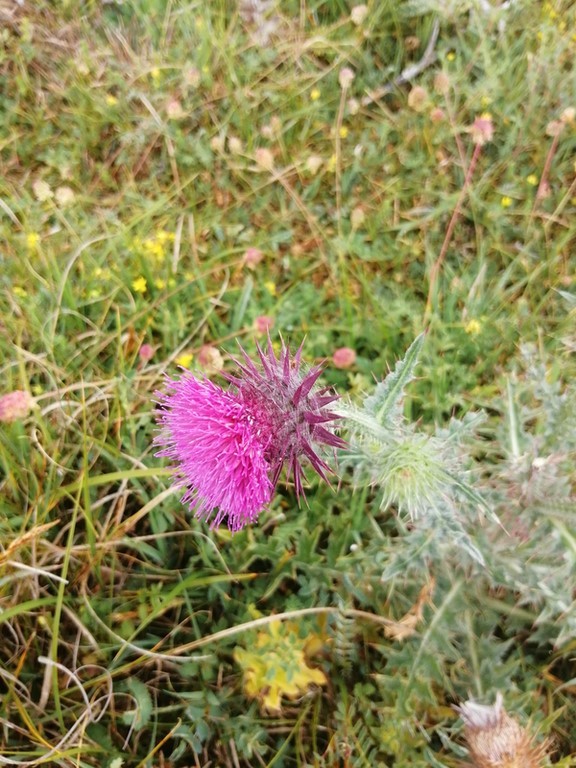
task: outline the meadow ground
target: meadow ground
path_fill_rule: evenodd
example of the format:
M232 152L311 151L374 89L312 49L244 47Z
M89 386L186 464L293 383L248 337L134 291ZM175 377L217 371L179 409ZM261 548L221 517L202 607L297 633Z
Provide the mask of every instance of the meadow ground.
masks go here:
M433 766L576 765L576 540L575 467L576 6L567 0L490 2L300 0L281 2L150 0L0 1L0 396L23 390L28 400L0 399L0 765L139 767L243 766ZM308 365L325 361L321 382L338 390L346 448L338 453L339 480L330 487L307 472L305 503L284 476L260 520L235 534L198 519L180 502L165 461L155 456L154 393L182 366L223 385L220 371L234 371L238 340L251 355L268 331L277 346L280 334ZM491 727L514 739L515 762L496 754ZM500 693L511 720L498 707L455 710L466 699L492 706Z

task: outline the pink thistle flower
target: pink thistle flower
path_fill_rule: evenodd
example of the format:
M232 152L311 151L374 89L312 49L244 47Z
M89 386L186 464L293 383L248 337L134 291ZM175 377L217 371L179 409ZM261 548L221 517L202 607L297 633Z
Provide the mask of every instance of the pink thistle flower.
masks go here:
M236 531L255 520L271 499L283 467L293 479L297 497L304 496L302 462L307 461L321 478L326 480L331 468L316 452L316 446L323 444L334 448L343 447L345 442L324 425L339 417L325 408L339 397L315 386L322 369L318 366L304 372L301 368L301 346L293 357L284 342L277 358L269 338L267 349L258 348L259 363L255 364L241 347L242 361L236 361L238 370L235 374L225 374L230 387L224 389L204 378L200 379L186 371L178 381L168 379L168 393L159 393L157 417L161 430L154 443L162 448L157 455L173 460L178 484L187 487L181 501L195 508L197 516L210 520L213 528L226 520L230 529Z

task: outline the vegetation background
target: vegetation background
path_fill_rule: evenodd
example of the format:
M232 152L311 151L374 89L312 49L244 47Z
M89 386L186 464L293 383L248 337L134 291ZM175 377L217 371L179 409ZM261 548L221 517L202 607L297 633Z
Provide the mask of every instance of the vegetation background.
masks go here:
M461 720L451 706L470 697L489 704L502 691L506 708L540 740L549 736L551 762L576 766L575 458L576 454L575 305L576 6L572 2L387 0L358 5L340 0L186 2L182 0L1 0L0 5L0 273L2 394L25 389L37 405L27 417L0 424L0 765L107 766L455 766L466 756ZM152 452L154 392L179 364L217 377L239 340L251 352L270 328L296 346L304 337L307 362L327 361L323 382L337 387L348 407L371 409L368 397L426 327L400 375L404 401L385 425L401 452L391 454L385 437L349 430L357 455L343 459L339 488L311 485L302 509L284 484L260 523L233 536L195 520L171 489L169 474Z

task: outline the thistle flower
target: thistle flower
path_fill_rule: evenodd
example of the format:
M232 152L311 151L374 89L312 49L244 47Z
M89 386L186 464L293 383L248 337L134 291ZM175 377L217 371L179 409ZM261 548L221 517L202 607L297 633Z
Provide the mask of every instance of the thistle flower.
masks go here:
M319 366L304 372L301 367L301 346L293 356L283 343L277 358L269 338L267 349L258 348L259 364L254 363L241 347L243 361L236 361L237 373L225 375L229 386L225 390L207 379L186 372L177 380L167 379L168 393L159 393L157 417L161 430L154 443L162 449L156 454L173 460L178 485L187 488L181 500L196 509L196 516L211 520L213 527L226 520L230 529L235 531L256 520L259 514L271 500L275 486L284 466L293 480L297 497L304 496L302 460L307 460L319 476L326 480L330 467L317 453L315 447L320 444L343 448L344 441L323 425L339 417L325 408L338 397L314 386L322 370Z
M488 706L469 701L463 703L455 708L462 718L465 725L464 733L473 763L478 768L541 768L546 752L546 744L535 744L531 734L504 710L502 694L498 692L494 705Z

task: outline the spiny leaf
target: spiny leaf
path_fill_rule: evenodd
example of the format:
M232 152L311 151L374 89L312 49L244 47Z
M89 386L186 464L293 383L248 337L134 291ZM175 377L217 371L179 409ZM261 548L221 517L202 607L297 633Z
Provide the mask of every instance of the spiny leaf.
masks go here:
M394 370L381 382L376 386L374 394L364 400L364 409L375 417L379 424L383 426L397 422L401 417L400 404L404 395L405 388L414 377L414 372L425 337L425 333L421 333L409 347L403 359L397 362Z

